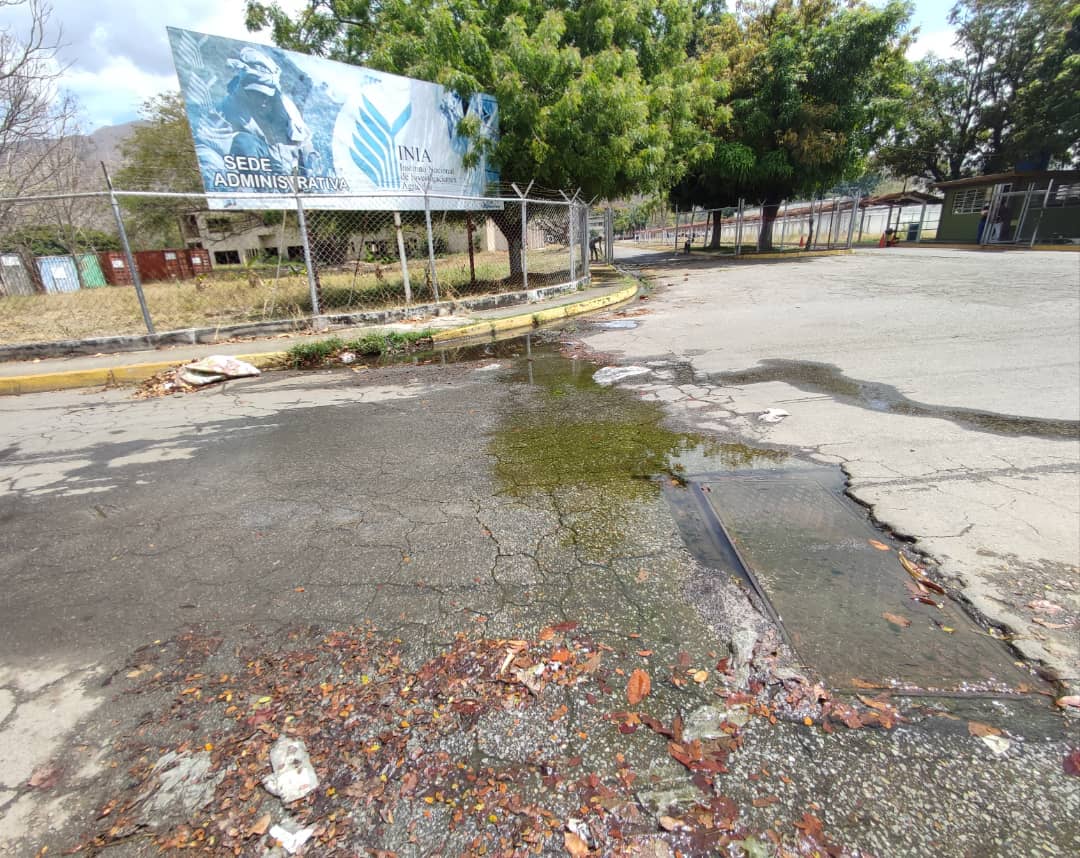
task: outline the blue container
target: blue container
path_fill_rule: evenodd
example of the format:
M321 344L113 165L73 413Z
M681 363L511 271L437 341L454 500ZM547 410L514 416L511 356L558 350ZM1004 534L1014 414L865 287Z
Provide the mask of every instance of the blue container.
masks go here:
M42 282L47 293L56 293L77 292L80 287L79 277L74 258L70 256L47 256L38 258L37 262Z

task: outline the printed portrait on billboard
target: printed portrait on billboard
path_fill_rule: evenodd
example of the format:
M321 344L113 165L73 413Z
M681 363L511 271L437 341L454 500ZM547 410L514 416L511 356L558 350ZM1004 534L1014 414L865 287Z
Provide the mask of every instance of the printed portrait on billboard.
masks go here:
M307 205L326 208L423 208L418 194L428 193L431 208L490 208L490 204L453 197L480 197L499 177L483 151L466 167L475 142L459 132L463 118L473 119L482 139L493 142L498 140L498 109L494 97L480 93L465 97L432 83L379 72L276 48L170 28L169 35L206 192L217 194L299 194L315 198ZM281 200L215 199L211 203L216 208L279 207ZM394 197L393 191L408 192L408 197Z

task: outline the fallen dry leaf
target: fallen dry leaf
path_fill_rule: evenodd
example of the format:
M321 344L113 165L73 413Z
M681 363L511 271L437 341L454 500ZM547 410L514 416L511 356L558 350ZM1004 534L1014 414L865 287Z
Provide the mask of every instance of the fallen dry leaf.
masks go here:
M925 576L921 568L907 557L903 552L898 552L898 558L901 565L915 580L919 580Z
M27 782L28 786L37 789L51 789L59 780L61 774L61 770L59 766L54 764L47 764L36 767Z
M990 736L1000 736L1002 731L999 729L983 723L974 721L968 721L968 730L971 735L979 737Z
M889 551L891 550L889 546L877 540L873 539L869 540L869 544L876 549L880 551Z
M567 831L564 834L564 844L568 854L574 858L580 858L589 854L589 848L587 843L578 835L573 832Z
M903 616L887 612L883 612L882 616L889 622L901 628L908 628L911 624L911 620Z
M775 795L758 798L753 799L752 803L754 807L758 808L767 807L777 803L780 801L779 797Z
M890 712L893 708L884 694L877 698L869 698L863 695L858 695L858 699L869 708L884 712Z
M708 671L703 669L695 671L692 677L695 683L701 684L705 682L708 678Z
M549 718L549 721L553 723L556 722L566 715L568 711L568 707L565 705L560 705Z
M1066 774L1076 776L1080 776L1080 749L1075 749L1065 755L1063 762L1063 769Z
M1040 617L1033 617L1031 622L1052 630L1057 630L1069 628L1071 624L1065 623L1055 623L1045 620Z
M261 837L268 829L272 820L271 814L266 813L253 823L248 830L248 837Z
M627 694L628 702L632 705L636 705L642 701L651 692L651 680L649 675L645 670L638 669L633 671L629 679L627 686Z
M1037 612L1042 612L1054 616L1064 611L1063 607L1044 599L1039 599L1028 603L1028 607Z
M636 655L643 657L648 657L652 655L654 651L645 649L646 650L640 650L636 651Z
M670 832L680 830L686 828L685 824L672 816L664 815L659 818L658 822L663 829Z
M1070 695L1058 698L1055 702L1058 707L1063 708L1069 707L1080 708L1080 695Z

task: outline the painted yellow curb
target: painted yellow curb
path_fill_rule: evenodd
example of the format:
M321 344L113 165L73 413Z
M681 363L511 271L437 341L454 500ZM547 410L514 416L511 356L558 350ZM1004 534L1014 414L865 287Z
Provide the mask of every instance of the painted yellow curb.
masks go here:
M508 331L535 327L545 323L609 307L629 300L637 294L638 284L633 284L610 294L578 302L541 310L531 314L523 314L475 323L435 333L432 337L433 342L439 343L452 340L492 335Z
M0 377L0 395L13 395L90 387L117 386L138 383L156 374L187 362L175 361L144 363L120 366L6 377ZM281 351L234 356L261 369L268 369L277 366L287 355Z
M4 377L0 377L0 396L92 387L106 387L135 384L145 380L154 375L187 362L185 359L89 369ZM539 311L473 324L435 333L432 337L433 342L444 342L455 339L491 335L507 331L534 327L541 324L605 308L629 300L636 295L639 287L635 284L603 296ZM277 369L288 357L286 352L276 351L234 356L263 369Z

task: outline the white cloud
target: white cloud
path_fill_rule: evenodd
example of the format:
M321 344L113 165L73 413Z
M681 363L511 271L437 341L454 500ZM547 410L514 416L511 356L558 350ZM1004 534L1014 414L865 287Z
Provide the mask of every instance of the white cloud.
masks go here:
M134 119L142 102L161 91L178 87L166 33L167 25L250 41L269 42L268 34L249 34L244 25L244 0L186 0L182 3L156 2L152 0L51 0L53 26L61 28L64 45L60 58L67 69L60 84L78 97L83 107L84 124L88 130ZM22 32L28 19L25 5L0 6L0 26ZM304 0L287 0L279 5L294 13L305 4Z
M135 118L139 107L145 100L165 90L177 89L179 85L174 71L166 74L158 74L141 69L128 57L108 57L104 65L94 71L71 68L64 77L63 84L79 101L86 119L85 127L88 132L102 126L123 123Z
M955 31L951 29L945 29L920 33L907 52L908 59L913 60L921 59L931 53L939 58L946 59L960 58L961 54L954 44L956 37Z

